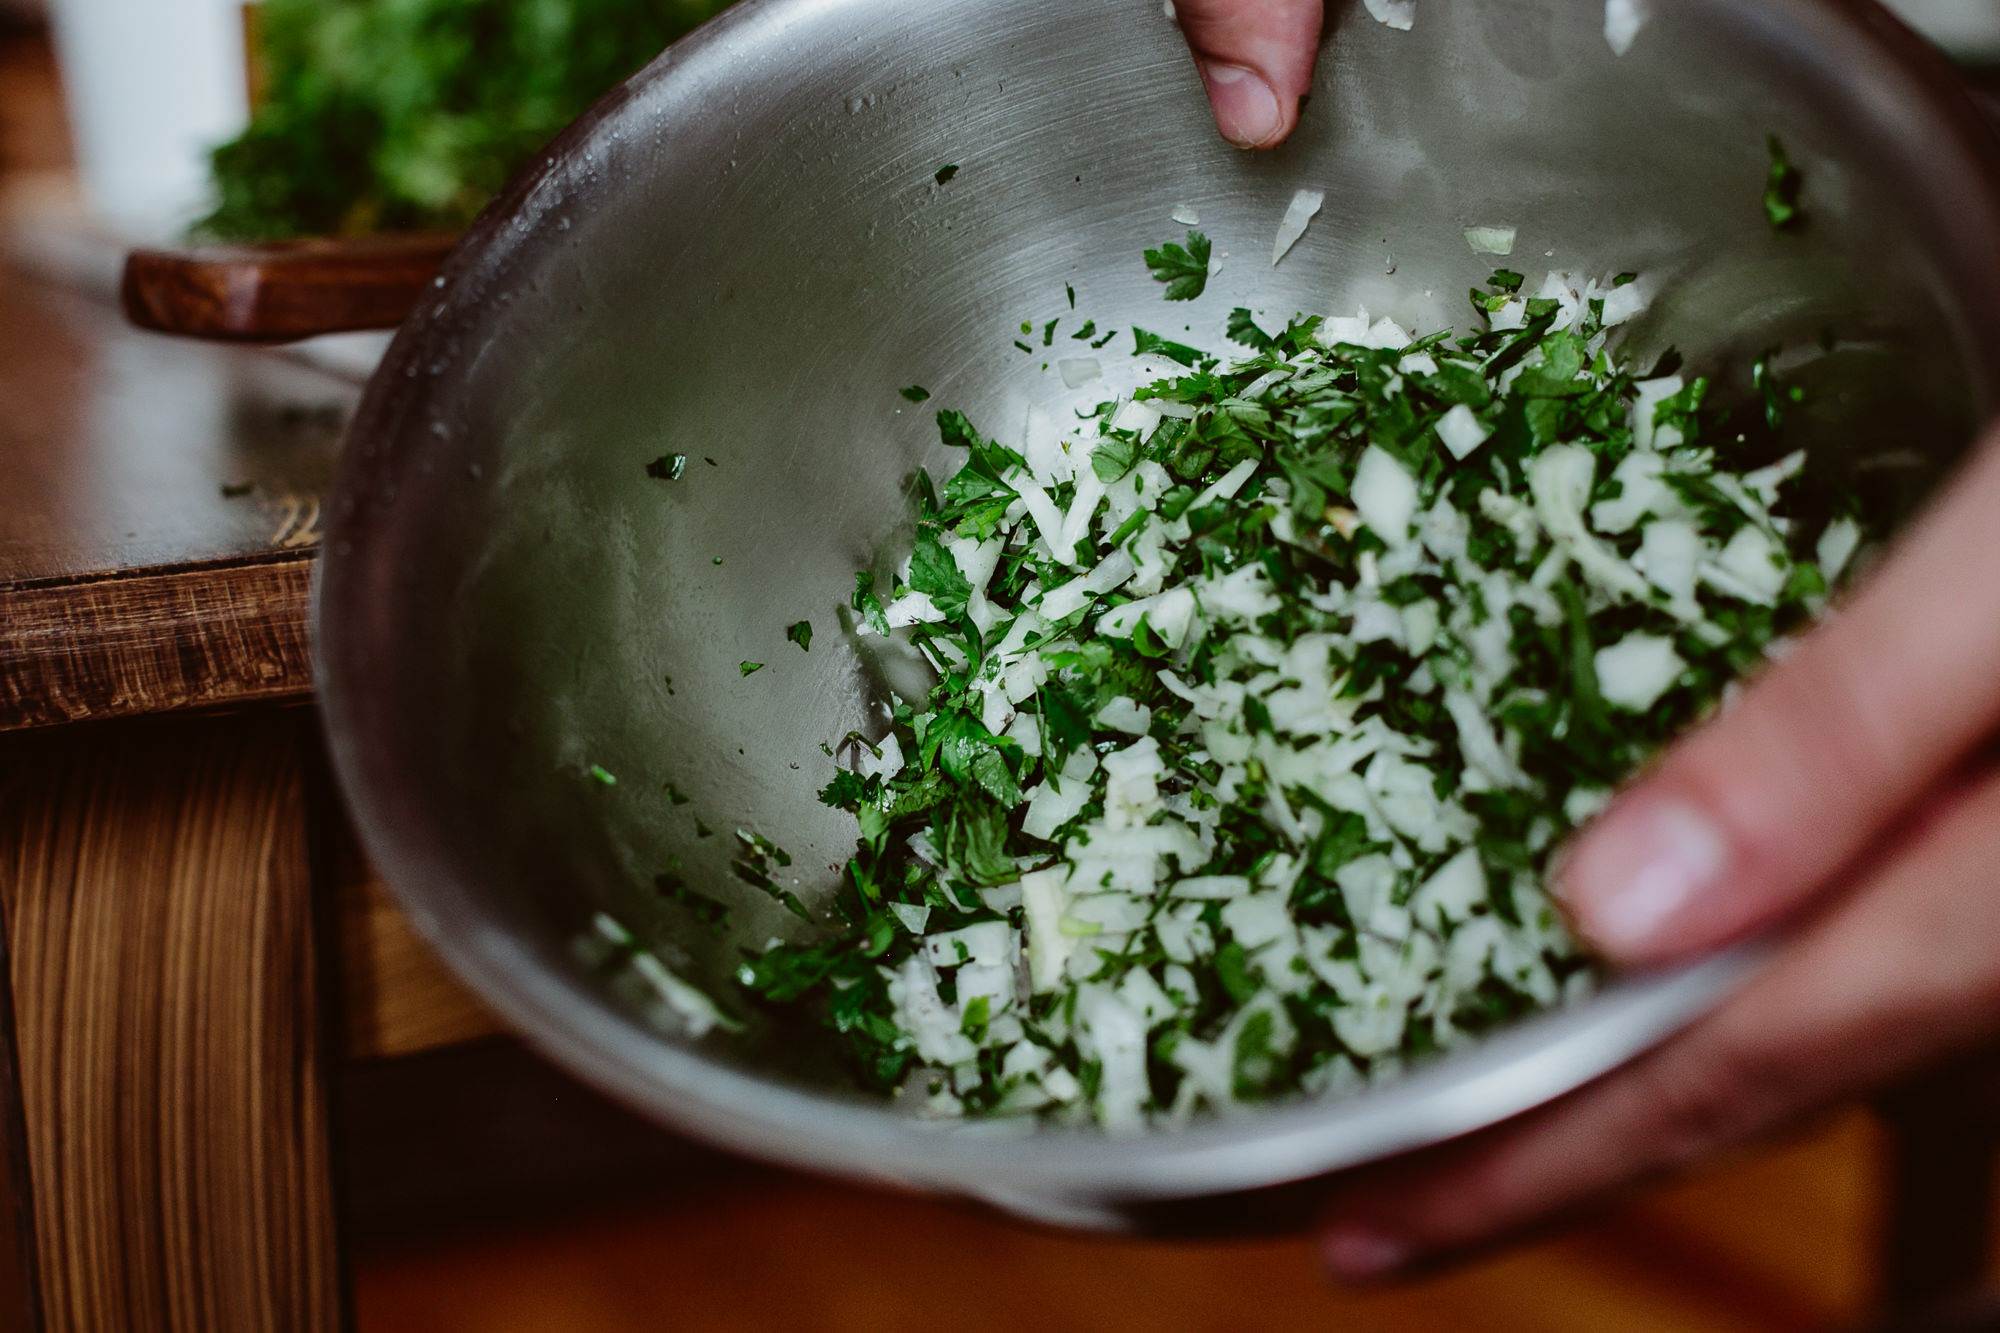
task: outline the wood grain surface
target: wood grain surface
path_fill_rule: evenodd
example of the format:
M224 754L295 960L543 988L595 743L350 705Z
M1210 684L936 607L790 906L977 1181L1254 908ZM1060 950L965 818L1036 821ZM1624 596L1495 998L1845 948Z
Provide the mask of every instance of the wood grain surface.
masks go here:
M0 903L5 909L45 1326L53 1333L269 1330L333 1333L341 1305L326 1129L325 1054L313 948L303 769L312 744L305 710L262 710L232 717L119 725L0 738Z
M1309 1237L1247 1242L1166 1244L1069 1235L1015 1225L957 1204L773 1172L653 1192L583 1216L553 1217L505 1231L363 1249L356 1260L356 1333L935 1333L1456 1333L1825 1333L1855 1326L1866 1309L1877 1132L1864 1113L1849 1113L1788 1144L1768 1145L1593 1212L1576 1224L1446 1273L1370 1292L1341 1289L1321 1274Z
M498 1034L504 1030L491 1013L464 989L422 938L366 862L344 822L328 830L329 854L322 858L338 917L342 1054L351 1059L403 1056Z
M147 570L211 568L310 548L318 537L317 506L331 478L345 424L359 396L358 386L269 351L165 337L131 328L114 307L21 275L0 262L0 563L0 588L83 580Z
M295 555L209 569L167 570L126 577L0 589L0 731L308 696L312 687L308 626L312 565L309 555Z
M180 250L136 250L127 258L121 293L125 313L137 326L182 335L224 340L289 341L325 333L397 327L430 285L441 262L457 238L451 234L408 234L203 246Z

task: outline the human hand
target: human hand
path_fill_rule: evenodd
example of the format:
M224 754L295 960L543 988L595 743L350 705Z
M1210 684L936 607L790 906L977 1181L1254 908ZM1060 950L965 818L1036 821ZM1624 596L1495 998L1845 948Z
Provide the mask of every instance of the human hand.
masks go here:
M1842 609L1747 687L1738 702L1668 753L1579 838L1556 872L1556 887L1581 932L1613 963L1647 966L1691 955L1791 917L1802 922L1767 969L1733 998L1657 1050L1560 1101L1484 1132L1360 1176L1331 1199L1322 1248L1331 1269L1349 1279L1377 1278L1461 1251L1648 1175L1673 1168L2000 1033L2000 764L1987 749L2000 719L2000 432L1993 433L1966 469Z
M1323 17L1323 0L1174 0L1175 13L1208 93L1218 129L1226 140L1242 148L1271 148L1282 142L1297 126L1300 100L1310 89Z

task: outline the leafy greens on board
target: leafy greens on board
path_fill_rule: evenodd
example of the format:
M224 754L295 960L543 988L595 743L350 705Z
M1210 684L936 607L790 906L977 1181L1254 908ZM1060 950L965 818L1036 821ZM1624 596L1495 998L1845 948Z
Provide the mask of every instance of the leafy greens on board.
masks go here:
M673 41L725 7L728 0L268 0L255 7L253 63L261 91L247 129L213 154L218 207L195 228L199 234L227 239L267 239L394 230L450 229L465 225L524 163L582 111Z

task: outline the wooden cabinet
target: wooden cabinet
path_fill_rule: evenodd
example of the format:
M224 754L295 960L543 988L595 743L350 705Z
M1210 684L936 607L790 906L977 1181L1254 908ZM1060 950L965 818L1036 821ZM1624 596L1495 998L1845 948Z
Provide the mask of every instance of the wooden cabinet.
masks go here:
M344 1319L329 1091L341 1060L401 1055L493 1033L493 1022L440 968L368 872L339 812L311 707L307 627L318 501L358 387L268 353L172 341L126 328L112 309L0 269L0 904L5 926L0 1194L0 1330L336 1330Z

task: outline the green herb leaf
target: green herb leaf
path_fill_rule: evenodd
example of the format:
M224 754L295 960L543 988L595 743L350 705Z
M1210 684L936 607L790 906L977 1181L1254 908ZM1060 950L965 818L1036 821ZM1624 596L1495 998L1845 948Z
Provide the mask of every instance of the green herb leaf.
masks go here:
M1194 299L1204 292L1209 273L1211 243L1204 234L1191 230L1187 234L1185 246L1170 242L1144 252L1144 259L1154 279L1166 285L1165 299L1177 301Z
M1133 331L1135 342L1135 355L1155 354L1164 356L1182 365L1192 367L1203 355L1196 349L1186 345L1170 341L1148 331L1135 327Z
M675 871L657 875L654 882L657 890L686 906L698 921L719 937L726 932L730 916L730 908L720 901L689 887L684 877Z
M1767 145L1770 161L1763 198L1763 207L1768 224L1775 233L1793 232L1803 229L1806 220L1798 202L1803 183L1803 174L1790 160L1778 136L1774 133L1767 135Z
M989 1023L990 999L982 994L973 998L966 1004L961 1024L961 1033L976 1042L984 1042Z
M1023 793L1004 759L997 749L986 749L975 757L970 766L970 775L975 782L1003 806L1010 809L1023 803Z
M1256 324L1250 310L1244 307L1235 307L1229 314L1225 332L1231 341L1261 351L1273 347L1274 339Z
M1252 975L1245 949L1232 939L1217 951L1214 962L1216 977L1227 994L1240 1005L1255 997L1262 984Z
M1091 467L1097 477L1108 484L1119 480L1136 464L1141 449L1135 436L1113 434L1105 436L1091 455Z
M786 629L786 636L788 640L797 644L802 650L809 651L813 632L809 620L802 620L791 625Z
M934 536L927 534L919 539L912 554L909 585L914 590L928 595L935 606L948 616L955 616L965 609L972 587L959 568L955 559Z

